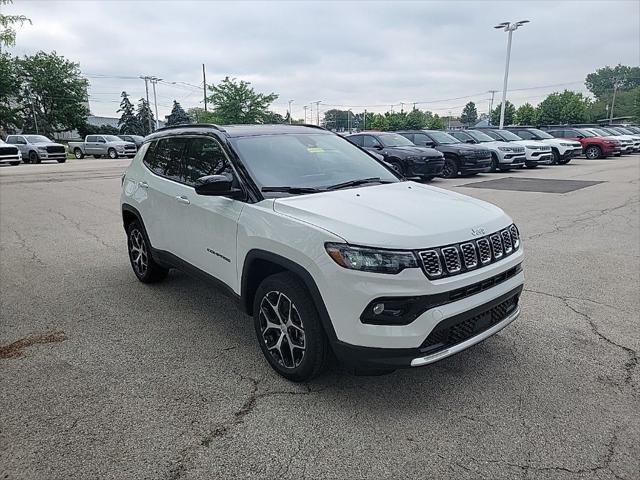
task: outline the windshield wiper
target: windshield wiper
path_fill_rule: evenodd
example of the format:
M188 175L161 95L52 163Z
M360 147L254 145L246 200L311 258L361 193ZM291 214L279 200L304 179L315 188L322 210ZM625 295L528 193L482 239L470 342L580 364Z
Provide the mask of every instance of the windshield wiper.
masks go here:
M272 192L300 194L305 193L314 193L323 191L323 189L316 188L312 187L301 187L279 186L268 186L260 188L262 192Z
M372 177L368 178L353 180L341 183L327 187L327 190L332 190L361 185L363 184L376 182L381 183L389 183L391 182L381 180L379 177Z

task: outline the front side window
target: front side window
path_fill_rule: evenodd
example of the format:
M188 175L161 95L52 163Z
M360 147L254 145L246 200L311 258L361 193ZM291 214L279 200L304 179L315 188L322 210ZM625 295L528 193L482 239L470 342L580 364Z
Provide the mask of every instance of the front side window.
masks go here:
M379 139L383 144L383 145L387 147L408 146L414 146L414 143L409 140L401 135L393 133L385 133L378 135Z
M508 142L517 141L519 141L523 139L519 136L511 132L504 130L500 130L496 132L495 132L499 137L500 138Z
M363 136L361 135L356 135L348 137L350 141L357 145L361 147L363 146Z
M380 147L381 145L379 141L374 137L370 135L367 135L363 136L363 146L366 148L373 148Z
M430 137L424 134L415 134L412 140L413 140L416 145L420 145L433 144L433 142Z
M480 143L492 142L499 138L495 137L492 137L482 132L473 130L469 130L471 131L465 132L470 136L476 141Z
M259 188L266 187L295 187L324 188L341 183L368 178L378 178L384 182L398 182L397 177L369 155L339 136L331 134L306 133L252 136L231 138L231 142L242 162Z
M189 144L183 157L183 168L182 181L189 185L195 185L196 180L204 176L225 174L227 173L231 174L232 170L227 158L220 144L211 138L201 137L189 139Z
M546 132L538 129L530 129L529 131L536 135L538 139L547 139L554 138Z

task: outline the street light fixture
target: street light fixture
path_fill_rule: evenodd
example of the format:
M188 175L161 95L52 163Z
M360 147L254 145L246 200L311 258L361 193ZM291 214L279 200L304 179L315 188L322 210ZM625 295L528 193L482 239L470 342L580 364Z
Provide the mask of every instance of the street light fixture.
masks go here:
M513 23L507 22L503 22L493 27L496 29L502 29L508 33L507 52L503 87L503 91L501 107L500 124L499 128L503 129L504 125L505 107L508 79L510 59L512 39L512 33L520 27L529 22L529 20L523 20Z

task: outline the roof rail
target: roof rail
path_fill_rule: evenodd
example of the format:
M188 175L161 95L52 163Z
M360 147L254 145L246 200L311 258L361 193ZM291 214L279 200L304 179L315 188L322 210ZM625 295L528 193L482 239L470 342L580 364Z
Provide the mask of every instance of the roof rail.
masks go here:
M178 128L212 128L222 132L227 132L224 128L215 124L201 123L197 123L195 124L179 124L175 125L167 126L157 129L153 133Z

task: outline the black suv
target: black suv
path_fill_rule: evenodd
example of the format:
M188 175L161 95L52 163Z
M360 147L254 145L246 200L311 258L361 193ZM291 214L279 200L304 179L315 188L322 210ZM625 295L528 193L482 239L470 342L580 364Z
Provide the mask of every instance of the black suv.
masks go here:
M425 180L430 180L442 174L444 163L444 156L436 150L416 145L403 136L395 133L377 132L359 132L361 133L346 136L350 141L366 150L383 156L386 163L399 173L407 177L420 177Z
M463 175L473 175L478 173L489 172L491 165L491 152L486 148L474 145L469 145L442 131L430 130L418 130L414 131L398 131L397 133L412 141L415 145L422 146L433 147L444 155L445 161L442 176L446 178L455 178L459 173Z

